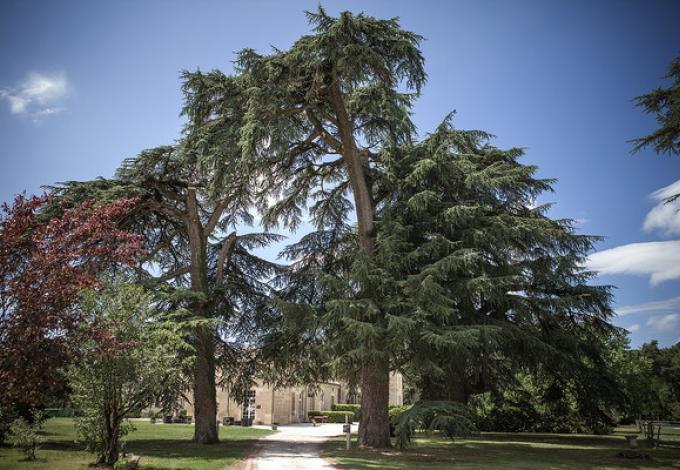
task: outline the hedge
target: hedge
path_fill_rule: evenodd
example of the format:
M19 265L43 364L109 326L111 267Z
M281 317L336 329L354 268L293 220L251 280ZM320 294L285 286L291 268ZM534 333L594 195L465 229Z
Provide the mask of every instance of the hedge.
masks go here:
M361 406L358 404L333 404L331 408L333 412L334 411L338 411L353 412L353 421L360 421L361 413Z
M345 417L348 417L349 422L352 422L354 417L354 411L322 411L322 415L328 417L328 422L333 423L345 423Z
M410 409L410 405L390 405L389 410L389 414L390 420L394 421L397 418L404 412Z
M308 418L310 418L314 416L322 416L322 412L320 411L308 411L307 414Z

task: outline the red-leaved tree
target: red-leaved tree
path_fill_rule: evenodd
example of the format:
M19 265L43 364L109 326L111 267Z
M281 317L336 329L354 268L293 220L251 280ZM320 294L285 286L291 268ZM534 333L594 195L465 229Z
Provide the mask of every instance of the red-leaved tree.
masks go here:
M3 204L0 216L0 405L5 406L43 404L47 395L61 385L59 369L69 357L68 339L79 321L77 305L80 291L99 287L98 276L103 270L122 265L132 266L141 250L141 240L139 236L120 228L118 223L136 203L134 199L122 200L102 205L87 201L73 208L55 203L48 195L27 197L23 194L16 196L12 205ZM48 205L58 208L58 215L47 217L44 212Z

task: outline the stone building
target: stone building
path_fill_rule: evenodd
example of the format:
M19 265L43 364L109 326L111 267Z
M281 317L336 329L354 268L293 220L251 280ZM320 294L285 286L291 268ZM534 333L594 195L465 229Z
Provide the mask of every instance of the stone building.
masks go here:
M217 417L221 423L225 418L232 418L236 422L242 421L244 417L251 419L253 424L288 424L306 422L309 411L329 411L335 403L348 403L349 397L346 383L339 381L314 384L310 386L295 386L275 389L261 382L247 392L247 396L240 405L221 387L216 388L218 408ZM390 377L389 398L389 405L403 405L403 380L400 373L392 373ZM181 404L189 416L193 414L193 404L190 397Z

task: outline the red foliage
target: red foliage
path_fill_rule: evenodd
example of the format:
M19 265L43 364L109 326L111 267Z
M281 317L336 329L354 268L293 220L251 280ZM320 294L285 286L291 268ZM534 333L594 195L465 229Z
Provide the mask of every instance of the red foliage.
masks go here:
M136 200L123 200L99 206L93 201L87 201L74 208L61 207L61 216L44 221L41 212L50 201L49 195L43 197L18 195L11 206L3 204L0 220L0 405L10 405L18 403L40 405L48 393L61 385L58 369L68 358L68 336L73 332L80 318L76 306L80 290L99 287L98 276L103 270L120 264L131 266L141 251L141 237L120 229L116 223L135 204Z

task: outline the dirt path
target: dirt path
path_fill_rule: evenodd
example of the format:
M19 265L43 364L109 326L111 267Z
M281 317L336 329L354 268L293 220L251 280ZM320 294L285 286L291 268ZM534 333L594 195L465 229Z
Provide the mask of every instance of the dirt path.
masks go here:
M279 432L265 437L259 440L252 455L248 458L240 468L244 470L316 470L321 469L325 470L337 468L320 456L321 444L329 438L342 434L342 424L327 423L315 427L309 424L279 426Z

